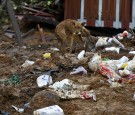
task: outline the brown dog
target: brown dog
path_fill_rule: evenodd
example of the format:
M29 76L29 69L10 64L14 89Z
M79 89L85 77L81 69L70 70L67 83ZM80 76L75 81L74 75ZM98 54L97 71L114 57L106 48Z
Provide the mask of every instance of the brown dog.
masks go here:
M73 46L75 46L75 42L76 43L80 41L83 42L84 45L86 41L87 40L83 39L89 36L90 36L90 31L88 30L84 27L84 23L82 24L79 22L75 20L69 19L67 19L63 21L57 25L55 30L55 34L58 40L61 44L61 49L65 51L66 48L69 47L70 47L70 54L73 50Z

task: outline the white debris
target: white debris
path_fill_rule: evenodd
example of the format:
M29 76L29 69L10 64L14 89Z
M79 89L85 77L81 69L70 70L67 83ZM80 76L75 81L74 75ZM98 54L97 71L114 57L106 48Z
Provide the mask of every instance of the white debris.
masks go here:
M83 72L83 75L87 75L87 70L83 67L81 66L76 69L74 67L73 72L70 72L70 75L77 74Z
M46 107L41 109L39 109L33 112L33 115L64 115L64 113L62 109L57 105L53 105L53 106Z
M81 59L84 58L85 52L85 50L83 50L78 54L77 59Z
M40 76L37 78L37 83L38 87L43 87L44 86L51 85L53 83L52 79L53 78L49 75L44 74Z
M24 64L22 64L23 69L24 68L30 66L31 66L36 62L32 61L26 60Z

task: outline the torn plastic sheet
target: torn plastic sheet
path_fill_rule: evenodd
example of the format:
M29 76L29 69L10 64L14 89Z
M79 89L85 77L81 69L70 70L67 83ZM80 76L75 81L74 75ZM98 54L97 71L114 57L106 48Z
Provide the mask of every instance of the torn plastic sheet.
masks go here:
M91 85L86 85L74 84L72 80L66 79L64 79L64 80L56 82L48 87L55 89L53 90L60 90L58 89L65 90L72 90L76 89L77 90L78 89L82 91L83 90L85 90L89 88L90 86Z
M84 99L93 98L94 101L96 101L96 97L94 92L93 90L89 91L85 91L88 90L90 87L90 85L86 85L74 84L73 81L72 81L68 79L65 79L59 82L56 82L52 85L48 86L53 89L49 89L57 93L59 97L61 97L63 99L67 99L80 98Z
M71 90L71 91L66 90L62 90L58 89L60 90L55 90L55 91L59 97L61 97L63 99L78 99L76 98L85 99L94 99L92 100L96 101L96 95L93 90L87 91Z

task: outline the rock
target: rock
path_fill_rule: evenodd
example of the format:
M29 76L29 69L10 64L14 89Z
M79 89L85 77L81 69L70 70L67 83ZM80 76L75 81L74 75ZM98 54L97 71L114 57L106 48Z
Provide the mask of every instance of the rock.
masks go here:
M55 103L60 101L60 98L55 92L43 90L44 91L41 91L35 94L32 99L31 106L34 107L39 107L37 108L48 106L52 104L57 104Z

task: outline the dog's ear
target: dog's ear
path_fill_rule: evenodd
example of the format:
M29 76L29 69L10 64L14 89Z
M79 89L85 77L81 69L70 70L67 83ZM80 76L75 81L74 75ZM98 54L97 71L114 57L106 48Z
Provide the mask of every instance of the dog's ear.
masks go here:
M74 27L76 24L73 20L71 23Z

